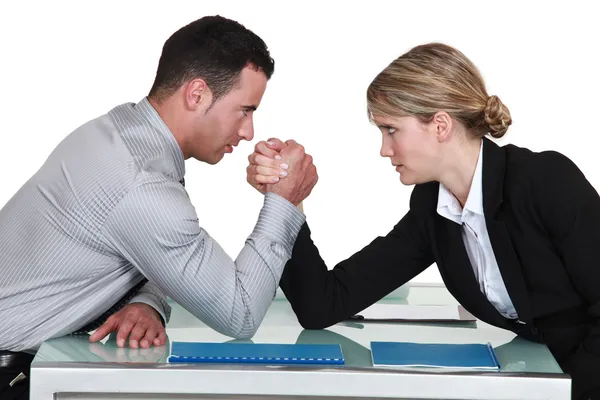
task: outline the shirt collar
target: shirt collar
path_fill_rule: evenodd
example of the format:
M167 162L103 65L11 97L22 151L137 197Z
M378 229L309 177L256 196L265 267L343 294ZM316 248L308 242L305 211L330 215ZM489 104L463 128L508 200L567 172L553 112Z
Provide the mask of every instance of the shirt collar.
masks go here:
M462 224L462 216L466 210L476 214L484 216L483 209L482 176L483 158L483 140L482 142L476 167L467 199L464 209L461 207L459 202L449 189L440 183L439 185L437 209L437 213L457 223Z
M176 175L175 177L178 181L182 180L185 174L185 161L183 153L173 134L150 102L147 97L145 97L134 106L135 110L146 120L165 138L174 162Z

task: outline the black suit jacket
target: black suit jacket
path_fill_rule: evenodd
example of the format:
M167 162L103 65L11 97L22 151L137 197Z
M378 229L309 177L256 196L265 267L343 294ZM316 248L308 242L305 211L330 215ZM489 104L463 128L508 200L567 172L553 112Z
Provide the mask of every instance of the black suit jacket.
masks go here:
M280 283L303 328L321 329L348 318L374 303L436 262L446 287L463 306L478 318L492 325L511 330L528 339L546 343L563 369L572 375L575 397L592 392L596 381L600 381L600 197L576 165L560 153L550 151L538 153L511 145L501 147L484 138L483 153L483 205L488 233L504 283L519 316L519 322L504 319L481 292L461 238L461 226L437 214L438 182L416 185L410 199L410 210L387 236L377 238L363 249L329 271L310 237L310 230L305 223L299 234L290 260L287 264Z

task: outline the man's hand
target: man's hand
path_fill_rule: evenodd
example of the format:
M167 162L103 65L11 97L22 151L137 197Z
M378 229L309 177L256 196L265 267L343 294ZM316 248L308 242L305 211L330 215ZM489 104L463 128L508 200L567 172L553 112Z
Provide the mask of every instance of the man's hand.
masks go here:
M273 192L288 200L288 201L297 207L311 192L318 180L316 168L310 155L305 153L304 147L293 140L289 140L285 142L287 146L281 150L280 155L285 162L289 165L288 172L289 176L285 179L275 184L266 184L266 192Z
M281 159L280 151L288 145L277 139L271 138L267 142L261 141L256 144L254 152L248 156L249 163L247 170L247 179L248 183L260 192L265 193L267 183L275 183L288 176L288 171L289 165Z
M105 323L94 332L90 337L90 342L98 342L113 332L117 332L117 347L124 347L128 336L129 336L129 347L136 349L140 346L142 348L149 348L152 344L155 346L161 346L165 344L166 338L165 329L162 324L160 314L150 306L144 303L133 303L127 305L107 319Z
M276 139L269 139L269 142L260 142L256 145L254 153L249 156L250 165L247 169L247 181L255 188L263 193L268 192L273 192L285 198L293 204L298 205L309 195L318 180L318 176L311 156L305 153L304 147L292 140L288 140L284 143ZM281 168L285 168L286 174L281 174Z

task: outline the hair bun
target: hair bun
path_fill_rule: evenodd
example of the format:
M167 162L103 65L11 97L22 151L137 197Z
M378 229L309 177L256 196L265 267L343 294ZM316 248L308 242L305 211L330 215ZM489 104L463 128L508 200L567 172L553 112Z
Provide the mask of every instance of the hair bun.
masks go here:
M512 122L512 118L508 109L495 94L488 98L486 106L484 110L485 120L489 127L491 136L498 139L505 134Z

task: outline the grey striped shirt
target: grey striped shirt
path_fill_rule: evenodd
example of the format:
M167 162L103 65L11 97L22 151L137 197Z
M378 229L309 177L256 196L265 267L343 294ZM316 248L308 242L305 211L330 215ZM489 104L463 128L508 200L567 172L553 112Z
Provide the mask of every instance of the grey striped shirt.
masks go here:
M152 305L168 321L170 310L164 295L172 298L208 325L227 336L242 338L253 336L274 297L284 267L305 217L295 206L273 193L267 193L256 225L235 262L200 226L199 219L184 187L179 183L185 172L183 154L172 134L145 97L140 103L120 105L104 115L85 124L66 137L52 153L41 168L0 211L0 349L18 351L37 348L46 339L71 333L98 317L145 276L150 280L131 302L143 302Z

